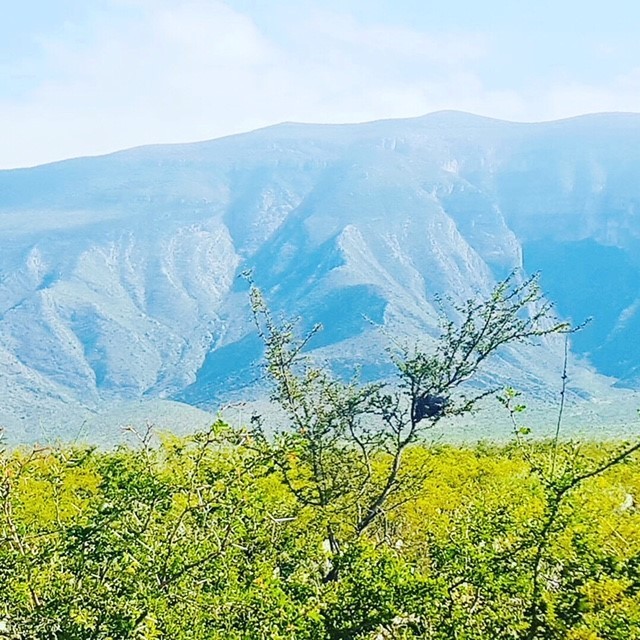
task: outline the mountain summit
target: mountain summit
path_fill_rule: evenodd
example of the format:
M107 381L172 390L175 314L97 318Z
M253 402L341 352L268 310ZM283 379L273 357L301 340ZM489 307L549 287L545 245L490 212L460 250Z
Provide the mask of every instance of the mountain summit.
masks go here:
M260 346L250 322L246 286L237 274L249 268L276 312L300 315L307 324L322 322L326 328L312 345L315 354L340 372L358 362L366 377L385 375L389 371L383 348L390 334L407 340L437 332L436 294L449 294L455 301L482 294L515 268L542 272L542 284L561 316L577 322L593 319L573 340L576 385L586 392L595 370L619 386L640 387L640 114L602 114L540 124L515 124L451 111L416 118L349 125L285 124L203 143L144 147L100 157L76 159L32 168L0 172L0 423L15 427L34 417L54 421L70 411L93 412L102 402L167 397L210 408L256 381ZM487 377L517 381L539 393L557 382L560 345L506 351Z

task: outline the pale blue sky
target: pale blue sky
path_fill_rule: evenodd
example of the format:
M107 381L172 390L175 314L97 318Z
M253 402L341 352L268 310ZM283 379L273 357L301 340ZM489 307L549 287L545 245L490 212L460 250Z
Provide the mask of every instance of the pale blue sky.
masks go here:
M598 111L640 111L640 4L631 0L611 0L607 2L472 0L227 0L25 0L5 3L0 24L0 168L30 165L72 156L102 153L139 144L207 139L282 121L353 122L378 118L415 116L441 109L458 109L511 120L545 120Z

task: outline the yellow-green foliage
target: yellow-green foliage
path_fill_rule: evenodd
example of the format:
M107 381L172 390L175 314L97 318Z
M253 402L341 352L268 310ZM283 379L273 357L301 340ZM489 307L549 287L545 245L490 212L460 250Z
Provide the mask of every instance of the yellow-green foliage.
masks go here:
M414 445L406 450L398 487L373 525L361 534L356 529L360 497L346 487L333 504L314 506L296 496L311 476L292 449L290 463L298 466L293 488L251 436L218 423L210 431L186 438L166 437L161 442L110 451L65 447L6 452L0 462L0 638L232 638L432 638L436 639L559 638L582 640L640 638L640 463L632 458L572 487L553 513L558 488L539 473L553 454L553 444L466 447ZM556 451L558 484L576 470L596 466L619 449L615 444L577 446L566 442ZM389 459L381 452L372 461L372 475L383 474ZM348 465L348 452L336 452L336 459Z

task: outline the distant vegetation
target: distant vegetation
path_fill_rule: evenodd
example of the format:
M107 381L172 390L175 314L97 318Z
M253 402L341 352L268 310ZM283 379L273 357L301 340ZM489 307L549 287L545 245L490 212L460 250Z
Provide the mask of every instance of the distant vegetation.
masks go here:
M133 432L140 442L108 451L72 446L5 451L0 458L0 637L20 639L233 638L369 639L402 638L627 640L640 637L640 465L636 456L640 443L589 444L561 439L565 372L555 439L536 441L521 423L523 408L514 389L498 394L513 427L513 441L506 445L447 446L428 443L428 430L445 417L470 413L479 399L494 391L466 386L495 351L508 343L568 332L542 298L535 279L520 281L510 276L483 302L470 301L453 309L456 321L443 319L441 339L433 351L398 346L392 354L399 370L396 384L365 384L340 381L303 358L313 333L298 340L293 322L276 322L255 286L250 292L256 325L265 343L268 372L274 384L273 398L285 411L290 423L275 433L256 415L247 429L233 429L219 420L208 430L185 438Z

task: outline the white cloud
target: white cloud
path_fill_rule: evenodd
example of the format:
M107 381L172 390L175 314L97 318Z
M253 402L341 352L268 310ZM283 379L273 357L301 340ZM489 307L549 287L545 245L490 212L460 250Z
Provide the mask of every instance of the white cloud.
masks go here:
M82 153L102 152L141 143L207 137L248 126L249 104L263 89L264 79L278 63L278 52L259 33L250 20L234 12L221 2L192 1L179 3L153 3L153 11L143 2L135 3L143 10L136 20L117 20L87 27L93 31L89 40L66 36L43 42L48 73L36 88L18 100L0 102L0 127L6 155L0 162L26 163ZM67 31L78 32L72 25Z
M352 16L316 10L298 22L302 36L306 41L311 36L311 44L331 43L332 47L339 47L360 58L371 59L371 56L390 56L393 61L409 61L413 65L429 63L446 66L475 59L485 53L486 45L482 36L476 33L451 33L427 34L406 27L377 25L373 26L359 24Z
M577 113L592 112L610 112L617 111L640 112L640 67L637 68L628 73L612 78L609 84L603 85L569 82L553 86L545 97L546 103L546 117L550 119L568 117Z
M624 95L623 104L638 104L638 77L620 78L611 89L567 84L524 94L506 87L489 88L478 63L491 61L491 43L485 35L471 32L430 34L407 27L361 24L348 15L317 11L291 13L287 22L279 24L278 37L260 29L251 19L218 0L106 0L106 6L86 23L67 25L65 31L41 42L47 63L33 73L34 61L15 61L15 69L27 68L38 81L28 92L22 86L10 99L6 90L0 98L0 167L27 165L76 155L101 153L139 144L206 139L286 120L334 122L350 122L389 117L415 116L435 110L455 108L503 118L532 119L587 111L622 103L616 93Z

